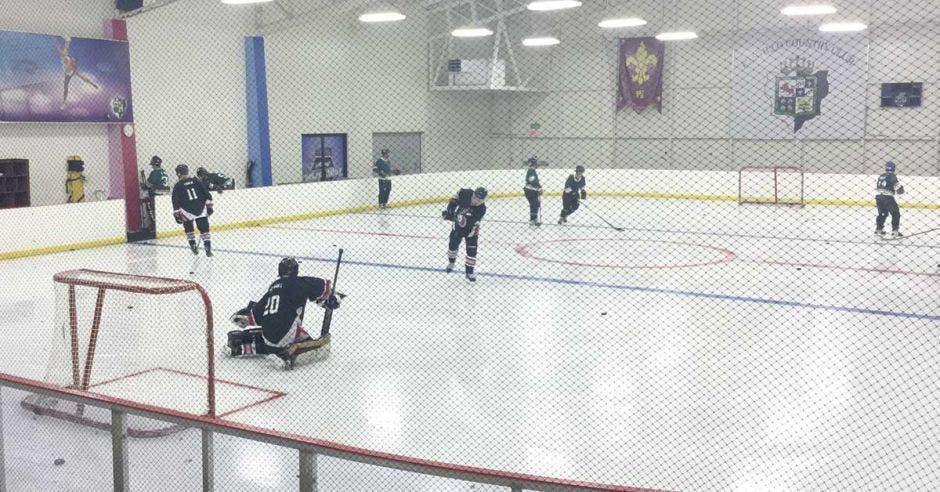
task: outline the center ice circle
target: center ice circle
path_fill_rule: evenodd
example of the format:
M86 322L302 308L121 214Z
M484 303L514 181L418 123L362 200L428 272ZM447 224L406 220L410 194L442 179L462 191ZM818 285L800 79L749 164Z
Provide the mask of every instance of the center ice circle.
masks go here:
M609 238L611 239L565 239L541 241L516 245L515 250L522 256L539 261L580 266L634 269L657 269L680 268L711 265L730 262L736 259L735 253L726 249L708 245L670 241Z

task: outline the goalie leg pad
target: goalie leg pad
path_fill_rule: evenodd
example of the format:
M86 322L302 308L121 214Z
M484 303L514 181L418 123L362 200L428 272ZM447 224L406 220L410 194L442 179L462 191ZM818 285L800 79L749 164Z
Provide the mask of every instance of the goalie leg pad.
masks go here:
M261 328L253 328L244 330L233 330L228 332L227 336L228 338L227 345L230 355L234 357L262 354L266 353L262 337Z

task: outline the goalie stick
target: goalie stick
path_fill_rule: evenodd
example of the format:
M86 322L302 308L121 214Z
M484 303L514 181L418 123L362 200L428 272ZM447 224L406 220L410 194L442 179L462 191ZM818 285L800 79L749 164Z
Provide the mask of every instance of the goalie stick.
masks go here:
M625 229L622 227L618 227L614 225L608 221L602 216L600 214L589 207L586 200L582 200L581 204L588 210L593 214L600 219L606 224L613 229L619 232L623 232Z
M277 355L284 361L285 370L293 370L298 356L302 353L320 348L326 345L330 342L330 331L333 309L328 307L325 310L321 328L320 336L315 339L293 344L283 352ZM332 285L332 290L331 295L335 295L340 298L345 298L346 295L336 292L336 284L344 250L339 249Z

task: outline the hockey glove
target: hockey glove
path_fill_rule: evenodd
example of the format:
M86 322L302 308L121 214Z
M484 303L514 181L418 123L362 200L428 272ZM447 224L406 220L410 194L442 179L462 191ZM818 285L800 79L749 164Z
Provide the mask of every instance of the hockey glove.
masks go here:
M586 200L587 198L587 194L585 190L581 190L581 194L580 195L582 200Z
M905 190L903 186L898 186L896 189L896 194L901 195L905 194Z
M182 210L178 210L174 212L174 217L175 221L179 224L183 224L185 221L185 215L184 217Z
M206 206L207 216L211 216L214 212L213 204L211 203L207 203Z

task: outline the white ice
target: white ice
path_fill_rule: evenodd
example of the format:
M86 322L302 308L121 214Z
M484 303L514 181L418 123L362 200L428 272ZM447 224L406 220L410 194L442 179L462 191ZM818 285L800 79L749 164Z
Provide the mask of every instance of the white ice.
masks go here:
M547 202L541 229L530 227L523 199L491 199L481 234L477 283L462 278L462 249L456 273L445 275L447 225L440 220L440 206L421 206L212 233L216 258L201 260L195 275L188 274L193 260L182 237L0 262L4 286L0 298L0 333L8 348L0 359L0 371L41 379L47 362L53 304L53 272L83 267L195 280L207 288L215 308L215 345L224 345L229 314L263 293L283 255L301 257L301 274L331 277L337 247L346 251L337 287L349 296L334 317L331 357L287 372L266 360L216 358L218 378L287 393L282 397L230 415L228 419L364 448L449 463L594 482L674 490L924 490L940 488L940 356L938 295L940 231L887 242L873 237L874 210L854 207L788 208L691 201L603 199L589 200L590 207L627 231L612 231L584 207L558 227L555 203ZM3 440L10 490L103 490L110 486L110 442L107 433L32 415L18 406L21 394L3 390ZM216 443L216 477L218 490L289 490L297 488L295 452L221 436ZM199 483L199 435L187 430L165 438L131 440L131 482L136 490L195 490ZM319 490L492 490L487 487L321 458ZM932 229L935 212L905 210L902 229L909 234ZM322 311L311 304L305 325L316 333ZM171 347L175 331L200 328L196 319L191 326L161 326Z

